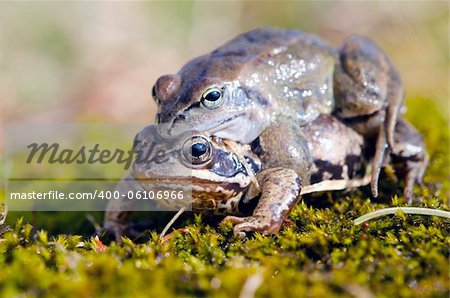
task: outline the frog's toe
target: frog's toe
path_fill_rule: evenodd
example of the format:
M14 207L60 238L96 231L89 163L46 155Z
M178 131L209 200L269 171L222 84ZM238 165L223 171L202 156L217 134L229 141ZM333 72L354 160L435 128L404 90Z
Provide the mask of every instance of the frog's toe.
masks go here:
M230 224L234 225L233 232L234 235L241 239L246 237L246 233L238 228L236 228L236 227L245 222L245 218L241 217L231 216L227 216L222 220L221 224L232 223Z
M411 205L416 199L413 192L414 182L414 178L407 178L405 181L405 183L403 191L403 196L404 196L406 200L408 205Z
M222 222L220 223L225 224L229 222L233 224L234 225L239 224L244 222L245 218L245 217L230 216L226 216L222 221Z
M238 217L233 216L229 216L224 219L224 221L233 223L234 225L233 232L236 236L240 237L245 236L247 232L258 232L264 235L276 234L280 230L281 224L277 222L271 222L269 218L265 218L260 216Z
M423 179L424 175L429 163L429 158L428 154L425 154L424 160L420 163L419 169L416 178L416 183L420 186L424 185L423 184Z

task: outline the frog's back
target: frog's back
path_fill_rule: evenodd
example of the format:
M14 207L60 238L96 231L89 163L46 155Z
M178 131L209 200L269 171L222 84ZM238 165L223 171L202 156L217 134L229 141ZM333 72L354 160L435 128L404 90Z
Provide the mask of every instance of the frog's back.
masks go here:
M293 30L269 29L260 29L243 34L220 49L223 56L227 51L231 54L233 48L242 48L248 52L243 52L243 59L248 63L242 63L240 70L240 81L245 83L247 87L257 92L272 104L273 113L289 117L295 120L301 125L313 121L320 113L330 113L333 108L333 88L332 84L335 65L338 59L337 50L327 42L315 35Z
M187 63L178 73L186 80L194 79L199 81L203 77L213 77L231 81L236 79L240 76L245 75L252 69L257 69L260 64L268 61L270 57L274 57L277 53L287 48L291 51L302 51L314 49L314 51L334 55L334 50L332 46L317 36L312 34L296 30L292 30L272 28L260 28L241 34L214 50L210 53L196 58Z
M272 28L260 28L241 34L223 45L212 52L210 58L213 59L230 57L238 60L242 63L251 61L258 58L264 58L268 55L270 55L280 47L294 47L299 46L303 48L306 46L310 46L327 52L333 54L333 47L318 36L308 33L296 30L292 30Z
M271 114L287 116L297 121L301 125L309 122L316 118L320 113L330 113L333 107L332 80L334 68L337 58L337 50L331 45L316 35L295 30L267 28L261 28L240 35L226 43L209 54L196 58L183 67L179 74L182 76L186 85L205 79L214 78L220 81L236 82L266 102Z

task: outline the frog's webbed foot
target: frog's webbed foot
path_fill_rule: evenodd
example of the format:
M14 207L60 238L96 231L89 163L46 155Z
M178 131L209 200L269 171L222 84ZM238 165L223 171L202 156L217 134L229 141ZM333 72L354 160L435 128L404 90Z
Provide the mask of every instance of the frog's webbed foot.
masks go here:
M278 233L282 223L274 222L276 223L271 223L270 218L263 216L254 216L242 217L232 216L228 216L221 222L231 222L234 226L233 231L234 235L238 236L239 238L243 238L246 236L246 232L259 232L262 234L267 235L274 234Z
M404 187L403 194L409 204L411 204L414 200L413 188L415 184L422 185L422 180L426 169L428 165L429 158L426 152L425 146L422 137L413 126L406 121L402 119L397 122L395 127L394 144L391 154L393 164L398 176L404 179Z
M387 148L394 146L394 134L395 126L403 104L403 89L399 75L385 53L370 40L359 36L352 36L346 40L340 51L340 63L335 72L334 79L334 91L336 103L335 114L365 137L371 137L376 136L376 148L373 162L371 188L374 196L378 196L378 178L385 154Z
M300 179L296 172L290 169L280 168L273 168L262 171L258 176L258 180L261 186L262 195L252 215L247 217L227 216L223 221L235 224L233 231L236 236L244 237L246 232L259 232L265 235L274 234L278 233L283 223L284 223L293 207L299 199L300 187Z
M413 188L415 184L422 185L422 179L425 171L428 164L428 155L426 155L424 160L420 163L411 161L406 161L406 171L404 179L405 183L404 187L403 194L407 201L407 203L411 205L416 199L413 193Z

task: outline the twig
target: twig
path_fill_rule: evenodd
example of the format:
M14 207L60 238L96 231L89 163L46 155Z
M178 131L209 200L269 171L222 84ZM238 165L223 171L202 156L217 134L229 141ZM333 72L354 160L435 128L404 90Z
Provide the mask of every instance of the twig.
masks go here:
M259 272L255 274L250 276L246 281L243 287L239 296L239 298L253 298L257 290L261 285L263 281L263 273Z
M166 234L162 240L161 239L162 243L164 243L168 241L174 237L175 232L180 232L178 233L184 234L191 233L189 229L190 228L185 227L184 228L180 228L172 232L167 235Z

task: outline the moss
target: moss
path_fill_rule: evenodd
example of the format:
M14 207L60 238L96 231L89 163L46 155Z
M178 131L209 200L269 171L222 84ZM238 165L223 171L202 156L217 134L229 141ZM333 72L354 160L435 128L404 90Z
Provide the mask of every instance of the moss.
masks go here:
M157 236L171 217L167 214L153 222L156 231L146 235L140 244L125 238L121 247L113 243L105 245L98 239L90 237L87 228L82 236L59 235L61 229L56 212L47 223L47 230L35 232L25 219L12 222L13 217L8 218L10 228L0 227L0 297L8 297L22 294L33 297L54 296L69 297L102 296L106 297L121 296L190 296L221 297L238 296L244 289L256 284L256 296L297 296L344 297L373 295L378 297L448 297L450 292L449 275L450 220L441 218L413 215L397 214L375 219L358 227L353 224L354 219L368 212L387 207L404 205L401 195L402 186L385 175L382 180L380 198L371 199L368 187L353 191L319 194L302 199L290 216L293 224L276 236L266 237L256 234L244 239L234 238L230 226L219 227L213 220L196 215L186 215L178 223L178 227L187 226L184 232L176 231L170 239L162 243ZM416 196L424 198L418 206L449 210L449 139L448 122L428 99L416 99L410 102L407 118L414 123L425 137L431 161L423 187L415 187ZM83 219L71 224L61 218L65 231L79 226ZM421 110L433 111L433 116L424 121Z

